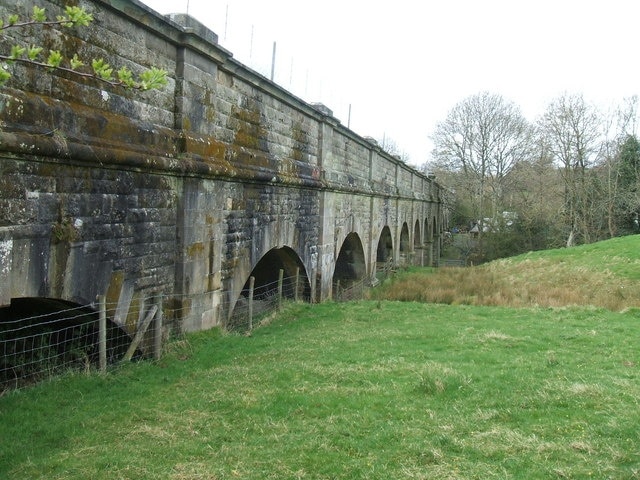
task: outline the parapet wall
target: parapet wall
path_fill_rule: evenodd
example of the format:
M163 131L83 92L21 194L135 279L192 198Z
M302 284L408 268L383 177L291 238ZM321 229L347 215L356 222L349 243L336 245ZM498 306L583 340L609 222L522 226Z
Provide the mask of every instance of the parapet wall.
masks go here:
M238 293L255 263L271 248L289 245L300 257L319 299L329 297L334 264L342 241L353 230L361 236L369 265L376 262L375 244L385 223L404 222L414 231L437 233L442 215L438 185L341 124L326 107L307 103L234 59L232 54L217 43L217 35L186 15L162 16L135 0L81 0L77 3L95 16L92 26L67 29L32 27L15 38L19 41L61 51L67 58L78 52L86 62L99 57L114 66L126 66L135 72L155 66L170 73L167 87L146 92L125 89L60 71L48 71L17 63L12 66L12 79L0 91L0 305L17 296L45 296L89 300L109 289L115 296L125 290L161 292L178 296L203 295L189 329L203 328L217 322L214 309ZM29 16L34 4L45 8L50 18L62 12L68 0L0 1L0 17L15 14ZM393 235L400 236L400 226L392 225ZM5 51L12 40L0 39Z
M118 164L145 155L143 166L181 173L209 174L243 180L272 179L277 183L305 183L318 187L372 190L387 195L428 196L431 180L384 152L373 143L344 127L337 119L295 96L234 59L231 53L217 43L217 36L194 19L184 15L162 16L135 0L98 0L79 3L96 17L92 26L58 30L52 29L32 30L33 38L25 38L25 43L42 43L46 48L58 48L68 57L79 51L84 58L101 58L115 66L125 65L135 71L155 66L169 71L170 81L166 88L145 92L115 88L96 81L80 81L69 74L44 71L16 65L13 78L6 93L1 117L26 133L40 135L41 145L31 149L45 148L56 132L64 132L65 145L49 146L55 150L74 149L74 144L99 149L117 150L118 154L99 160ZM4 16L17 10L23 15L29 15L30 6L4 0L0 4L0 13ZM67 2L62 0L40 1L50 15L58 13ZM72 156L82 158L82 151Z

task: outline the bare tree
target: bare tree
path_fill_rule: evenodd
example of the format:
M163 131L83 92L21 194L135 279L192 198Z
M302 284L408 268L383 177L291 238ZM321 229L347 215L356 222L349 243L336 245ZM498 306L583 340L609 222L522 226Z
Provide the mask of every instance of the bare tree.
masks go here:
M601 118L595 107L586 103L582 95L571 95L565 94L552 101L539 121L540 132L553 158L562 169L564 184L564 214L568 228L567 247L575 244L577 235L585 243L592 241L594 214L593 202L596 197L589 168L595 165L601 146Z
M634 151L637 147L637 140L635 136L638 111L638 96L632 96L623 100L622 104L611 113L605 117L605 139L603 143L600 173L604 187L604 196L603 200L609 236L614 237L621 231L628 230L624 217L634 216L633 200L635 177L633 170L633 156L638 156Z
M624 231L632 231L637 233L640 227L639 219L640 213L640 142L637 137L638 117L640 102L636 95L623 100L622 106L618 110L617 121L616 152L613 164L615 175L614 190L612 195L614 206L613 210L614 224ZM612 236L616 232L612 230Z
M492 217L502 209L505 182L508 174L519 161L527 159L531 147L532 128L522 115L518 106L505 100L500 95L483 92L467 98L455 106L449 113L445 120L437 125L432 139L435 145L434 158L439 166L461 173L475 206L474 213L477 218L483 218L489 211Z
M379 146L386 152L398 158L405 163L408 163L410 160L409 156L399 147L396 141L392 138L384 135L382 140L378 141Z
M528 162L519 162L509 174L509 182L507 195L508 209L517 213L518 217L517 222L521 238L521 244L523 251L560 247L567 240L563 235L563 223L561 213L563 209L563 182L557 167L545 148L543 143L539 142L534 154Z

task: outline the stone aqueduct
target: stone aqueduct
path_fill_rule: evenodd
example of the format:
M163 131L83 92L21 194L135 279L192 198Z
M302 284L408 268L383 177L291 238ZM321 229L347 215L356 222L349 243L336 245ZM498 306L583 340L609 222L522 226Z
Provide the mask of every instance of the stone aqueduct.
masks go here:
M187 15L162 16L134 0L83 0L78 3L92 13L96 21L89 27L58 30L50 28L31 31L26 42L106 61L139 70L153 65L169 71L168 87L146 92L127 90L62 72L48 72L16 63L11 81L0 90L0 307L19 297L51 297L86 304L105 292L115 302L124 295L162 294L183 307L179 325L185 332L224 324L250 275L265 283L280 269L303 272L306 296L315 302L330 299L336 281L373 280L379 262L433 264L437 261L445 218L440 188L433 179L414 170L341 124L325 106L306 103L234 59L231 53L219 45L215 34ZM0 1L0 14L29 14L34 4L45 7L50 15L60 12L67 0Z

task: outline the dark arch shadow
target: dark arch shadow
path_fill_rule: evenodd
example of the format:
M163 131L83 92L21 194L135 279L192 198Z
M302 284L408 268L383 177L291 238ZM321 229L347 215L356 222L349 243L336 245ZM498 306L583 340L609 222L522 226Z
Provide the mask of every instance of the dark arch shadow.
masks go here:
M408 257L410 252L410 240L408 224L405 221L402 226L400 238L400 262L402 266L406 266Z
M402 226L400 237L400 253L408 253L410 250L410 240L408 224L405 221Z
M424 238L425 243L428 243L432 241L432 232L431 230L429 218L425 218L424 222L425 236L425 240Z
M393 241L390 229L388 226L385 226L382 231L380 235L377 247L376 261L379 263L385 263L393 260Z
M253 305L254 313L258 316L270 311L277 306L278 285L280 270L283 270L282 298L292 300L297 299L301 301L309 302L311 297L311 288L308 276L303 263L295 251L289 247L270 249L258 262L247 279L229 317L227 328L237 329L247 324L248 306L251 276L254 278Z
M386 225L381 232L378 242L376 252L376 282L384 280L393 270L393 240L390 228Z
M362 243L357 233L352 232L345 238L337 258L332 281L335 289L339 283L341 289L347 289L360 280L364 279L366 272L366 262Z
M12 298L9 306L0 307L0 388L14 388L34 383L63 371L85 369L98 366L99 358L99 314L94 307L60 299L37 297ZM116 363L124 356L132 340L125 330L107 318L107 363ZM138 348L133 358L141 358L142 352Z
M414 248L418 248L422 246L422 242L420 225L420 221L418 220L417 219L415 224L414 231Z

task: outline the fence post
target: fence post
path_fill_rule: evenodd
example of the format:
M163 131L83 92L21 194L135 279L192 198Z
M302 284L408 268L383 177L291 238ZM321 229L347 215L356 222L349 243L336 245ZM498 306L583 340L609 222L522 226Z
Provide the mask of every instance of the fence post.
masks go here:
M99 303L99 335L98 339L99 347L99 368L102 372L106 371L107 364L106 345L106 299L105 295L98 295L97 299Z
M155 304L157 305L157 309L154 333L154 358L156 361L160 360L162 353L162 343L163 315L163 310L162 306L163 302L161 293L157 295Z
M294 300L297 303L299 300L299 285L300 273L300 269L298 266L296 269L295 283L295 287Z
M334 295L334 300L336 301L340 301L340 279L338 279L336 283L336 291Z
M252 329L253 317L253 307L254 293L255 277L251 276L249 280L249 292L248 305L249 327L249 331L253 330Z
M151 322L157 311L157 305L153 305L147 314L137 331L132 342L128 348L127 352L126 352L121 361L123 363L127 362L131 360L135 351L142 340Z
M279 270L278 287L278 309L280 310L282 306L283 281L284 271L285 270L281 269Z

